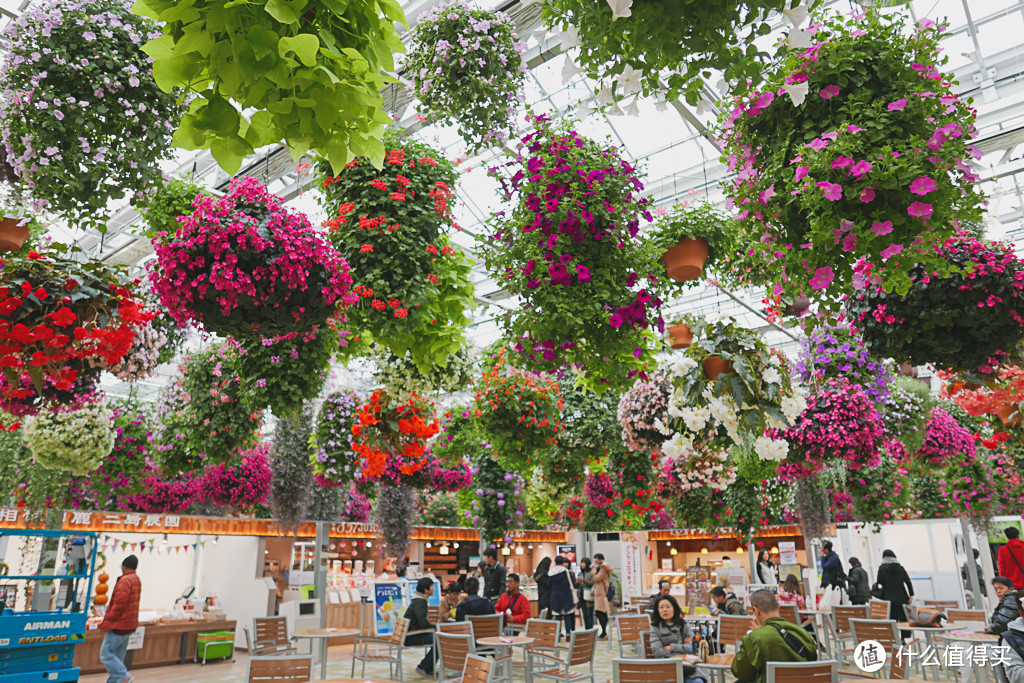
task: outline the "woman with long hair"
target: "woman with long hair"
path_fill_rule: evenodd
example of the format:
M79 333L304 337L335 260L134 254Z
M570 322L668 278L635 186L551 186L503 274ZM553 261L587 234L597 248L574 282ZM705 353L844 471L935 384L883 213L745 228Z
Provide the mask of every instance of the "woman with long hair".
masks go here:
M550 557L542 558L535 571L533 577L537 585L538 597L538 609L537 613L539 618L543 619L547 618L546 612L549 610L550 602L550 581L548 574L552 561Z
M656 658L680 657L692 653L692 644L693 636L691 628L685 621L676 599L670 595L661 595L656 599L653 613L651 615L651 647ZM696 669L684 670L684 683L698 683L706 678Z
M760 583L771 586L778 585L778 580L775 573L775 565L771 561L769 551L765 549L761 549L758 553L757 558L757 573Z
M805 602L801 585L797 576L793 574L788 574L785 581L779 589L777 595L777 601L781 604L796 604L799 609L804 608Z
M590 558L585 557L580 560L579 566L581 571L581 578L578 589L578 604L582 614L582 618L585 629L590 629L594 627L595 585L595 577L592 570L592 564Z

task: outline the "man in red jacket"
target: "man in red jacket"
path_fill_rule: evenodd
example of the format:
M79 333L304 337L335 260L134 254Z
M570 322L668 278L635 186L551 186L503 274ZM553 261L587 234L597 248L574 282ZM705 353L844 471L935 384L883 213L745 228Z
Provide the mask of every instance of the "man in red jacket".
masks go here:
M998 551L998 564L999 574L1008 578L1012 581L1015 588L1024 590L1024 541L1020 540L1020 531L1014 527L1008 527L1003 530L1008 542Z
M136 572L139 558L130 554L121 564L122 575L117 579L100 629L106 631L100 652L100 659L108 674L107 683L131 683L135 679L126 669L124 662L130 636L138 626L138 617L141 592L141 582Z
M506 614L505 624L525 624L531 615L529 600L519 591L520 579L518 575L513 573L506 576L507 591L500 596L495 607L496 614Z

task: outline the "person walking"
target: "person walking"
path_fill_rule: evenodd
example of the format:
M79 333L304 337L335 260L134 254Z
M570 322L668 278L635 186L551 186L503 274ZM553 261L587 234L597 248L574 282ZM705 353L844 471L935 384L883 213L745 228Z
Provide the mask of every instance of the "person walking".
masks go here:
M765 549L761 549L758 553L757 560L757 574L760 583L765 585L772 586L778 585L778 580L775 573L775 565L771 562L769 551Z
M130 636L138 628L138 617L141 592L141 581L136 572L138 565L138 558L134 555L128 555L121 564L121 575L115 583L100 629L106 632L100 650L100 660L108 674L107 683L131 683L135 679L127 670L124 663Z
M982 567L979 561L980 557L980 550L974 547L973 552L979 586L982 597L987 597L987 588ZM970 590L970 585L968 567L968 563L966 560L961 569L961 575L963 583L967 590Z
M576 587L568 570L569 564L568 559L558 555L555 559L555 566L550 569L548 573L551 588L550 599L550 610L552 615L556 620L561 619L564 623L564 632L567 639L574 630L575 613L576 609L575 598Z
M547 618L546 614L549 610L550 606L550 581L548 574L551 567L552 561L550 557L543 557L539 563L533 576L534 580L537 585L538 601L538 606L537 610L538 618L543 619Z
M1008 542L998 551L998 570L1000 575L1010 579L1016 589L1024 589L1024 542L1020 538L1020 531L1015 527L1008 527L1003 530Z
M833 545L831 541L825 541L822 545L821 552L822 564L821 587L829 597L830 602L825 604L839 605L845 601L846 576L843 567L842 562L833 550Z
M858 605L867 604L871 599L871 585L870 578L867 571L863 567L859 559L851 556L850 561L851 569L848 575L848 579L850 583L855 589L855 594L850 598L853 605Z
M483 597L491 601L493 606L497 601L506 590L506 569L498 560L497 550L494 548L488 548L484 553L484 561L486 564L484 571L484 588Z
M580 560L581 578L578 589L578 604L582 614L582 619L585 629L590 629L594 626L595 592L595 576L592 570L592 563L590 558L585 557Z
M911 603L914 594L912 582L904 567L898 562L893 551L886 549L883 553L876 579L876 586L880 588L881 600L888 600L890 604L889 613L889 618L898 622L907 622L907 617L903 606ZM910 631L901 631L902 636L905 640L910 635Z
M595 602L594 611L597 621L601 628L599 639L606 639L610 608L608 594L610 589L613 570L609 565L605 564L605 556L601 553L596 553L594 557L595 593Z

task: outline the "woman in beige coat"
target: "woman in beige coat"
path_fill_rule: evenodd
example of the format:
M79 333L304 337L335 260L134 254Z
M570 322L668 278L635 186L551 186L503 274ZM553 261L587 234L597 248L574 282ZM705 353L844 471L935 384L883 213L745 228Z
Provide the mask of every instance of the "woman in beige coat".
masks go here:
M607 596L613 571L611 567L604 563L604 556L600 553L594 554L595 596L594 614L601 628L600 639L605 639L607 635L607 627L610 609Z

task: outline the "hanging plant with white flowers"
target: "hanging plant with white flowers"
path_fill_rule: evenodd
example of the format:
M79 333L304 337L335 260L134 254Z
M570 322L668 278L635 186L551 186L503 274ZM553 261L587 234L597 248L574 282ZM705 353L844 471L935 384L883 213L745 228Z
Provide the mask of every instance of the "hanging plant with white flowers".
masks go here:
M726 449L706 448L695 449L676 457L665 457L662 462L662 472L667 487L670 491L683 494L699 490L724 491L737 480L737 468L729 462L729 453Z
M460 134L472 151L501 142L515 130L515 111L522 100L526 68L523 58L527 44L518 38L513 20L505 13L473 8L461 0L453 0L441 4L423 15L410 32L411 40L401 69L412 80L407 92L421 101L428 116L438 123L456 123Z
M78 410L71 412L56 412L44 411L27 424L24 432L26 444L35 462L44 468L67 471L75 475L84 475L96 469L113 450L115 442L112 411L103 404L87 404Z
M661 447L667 459L676 459L700 452L706 455L709 449L726 448L753 441L757 455L764 460L781 460L786 454L785 441L765 438L765 430L770 427L786 428L799 416L806 405L801 393L792 384L788 364L778 351L770 350L756 334L740 327L732 319L727 323L696 323L694 343L684 353L676 355L665 365L674 389L667 405L667 418L660 421L657 428L669 438Z

